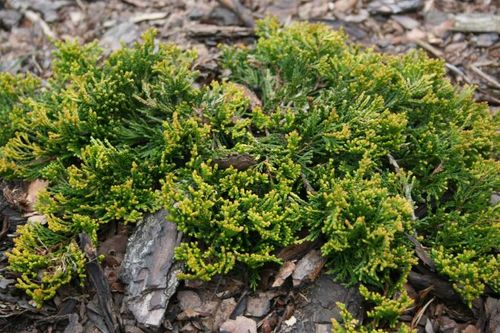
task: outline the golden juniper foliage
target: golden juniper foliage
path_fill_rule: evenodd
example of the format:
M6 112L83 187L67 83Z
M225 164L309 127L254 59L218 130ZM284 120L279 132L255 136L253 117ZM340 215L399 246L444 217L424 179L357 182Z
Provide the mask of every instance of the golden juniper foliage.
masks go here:
M58 286L83 273L84 258L75 246L76 235L83 230L96 238L100 225L109 221L136 222L146 213L165 207L187 237L175 255L186 263L184 278L208 279L243 264L254 272L266 262L279 262L275 250L306 238L324 240L321 250L338 280L363 284L362 293L374 307L369 313L373 325L394 325L397 317L409 304L406 295L398 296L416 257L406 235L416 233L423 244L428 246L440 272L448 277L467 303L482 294L486 285L500 292L499 267L497 249L500 239L498 206L490 205L491 193L499 188L499 164L494 159L497 128L486 105L473 102L471 89L458 90L446 79L443 63L416 51L402 56L385 55L347 44L345 35L322 25L299 23L283 29L273 19L259 23L256 47L224 47L221 66L231 73L226 80L195 88L194 54L169 45L155 45L151 31L132 49L124 48L103 60L96 45L81 46L75 42L57 44L52 79L42 88L29 79L13 78L2 79L8 106L0 110L0 124L12 119L0 149L0 173L5 177L26 179L45 178L51 183L36 207L47 216L47 225L30 224L20 229L15 248L9 256L11 269L23 274L19 284L38 302L51 298ZM241 84L258 94L263 106L255 105ZM230 159L244 156L248 163L231 166ZM358 325L346 323L345 330L351 333Z

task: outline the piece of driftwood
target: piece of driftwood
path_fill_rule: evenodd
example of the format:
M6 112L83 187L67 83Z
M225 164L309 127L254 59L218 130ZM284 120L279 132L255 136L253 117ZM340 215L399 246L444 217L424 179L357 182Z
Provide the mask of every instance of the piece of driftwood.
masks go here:
M114 309L113 301L111 293L106 277L98 260L96 251L89 236L85 233L80 233L79 237L80 239L80 246L87 259L86 268L87 275L95 290L100 308L101 308L101 314L104 320L106 327L110 333L120 333L121 329L119 323L119 318L113 309Z
M125 303L140 324L147 327L157 328L162 324L168 303L171 297L175 292L178 285L176 274L180 269L179 264L174 264L174 251L183 234L178 232L175 224L166 220L167 210L161 210L148 216L139 223L133 234L129 239L126 252L121 267L121 280L127 284Z

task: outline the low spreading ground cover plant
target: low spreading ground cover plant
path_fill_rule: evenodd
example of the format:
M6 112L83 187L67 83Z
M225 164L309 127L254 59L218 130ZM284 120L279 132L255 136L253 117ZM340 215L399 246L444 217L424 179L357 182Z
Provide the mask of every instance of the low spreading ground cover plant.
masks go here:
M498 257L500 230L498 206L490 203L491 194L500 187L499 164L495 159L496 123L485 104L474 103L471 88L457 89L446 78L443 63L417 52L396 56L382 54L347 43L346 36L323 25L298 23L282 29L273 19L258 24L256 45L224 47L220 65L229 76L207 85L197 84L196 55L175 46L155 43L153 31L147 32L133 48L123 48L106 58L95 44L81 45L76 42L57 43L51 78L44 84L30 76L0 75L0 173L3 178L28 180L45 179L50 185L40 196L36 209L47 218L47 224L32 223L21 226L9 257L10 269L20 274L18 285L39 304L53 297L60 286L84 277L84 257L76 243L78 233L87 232L96 243L100 227L109 222L135 223L146 214L165 207L186 238L175 254L187 266L182 278L207 280L242 265L256 276L260 267L270 262L281 263L275 252L285 246L307 240L319 240L333 277L342 282L361 285L360 290L371 306L371 327L395 327L399 315L412 303L402 289L410 271L417 261L411 236L428 248L439 273L447 277L467 304L484 293L486 287L500 293L500 264ZM358 326L345 312L346 326L335 326L351 333Z

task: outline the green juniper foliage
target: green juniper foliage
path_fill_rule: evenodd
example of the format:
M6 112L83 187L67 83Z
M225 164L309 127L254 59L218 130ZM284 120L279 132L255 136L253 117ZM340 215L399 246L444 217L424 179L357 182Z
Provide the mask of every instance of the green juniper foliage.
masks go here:
M486 105L473 102L471 89L458 90L446 79L443 63L416 51L402 56L389 56L346 43L346 36L323 25L299 23L283 29L273 20L265 20L257 27L258 41L254 47L224 47L221 65L230 75L219 82L196 88L195 53L172 46L154 44L154 34L149 32L131 49L124 48L104 59L95 44L82 46L75 42L59 43L51 80L42 89L33 78L5 77L1 82L6 102L0 112L0 125L9 127L3 134L0 151L0 172L5 178L46 179L51 185L40 197L37 209L47 217L47 225L30 224L20 228L15 248L9 256L11 270L23 274L18 284L39 303L52 297L58 287L83 273L84 259L75 244L76 235L84 230L96 240L100 225L111 221L136 222L145 214L164 207L186 236L175 256L186 263L185 279L209 279L244 264L254 275L264 263L280 262L274 253L282 247L308 239L322 241L321 249L335 278L346 283L362 283L361 292L372 307L368 314L373 330L378 326L394 326L398 317L411 303L401 289L417 260L407 235L415 235L429 249L440 273L448 277L467 303L483 293L487 286L500 293L498 250L500 235L498 207L490 204L491 193L499 188L499 165L495 158L496 126ZM353 332L357 326L346 312L345 332ZM263 103L254 103L253 92Z

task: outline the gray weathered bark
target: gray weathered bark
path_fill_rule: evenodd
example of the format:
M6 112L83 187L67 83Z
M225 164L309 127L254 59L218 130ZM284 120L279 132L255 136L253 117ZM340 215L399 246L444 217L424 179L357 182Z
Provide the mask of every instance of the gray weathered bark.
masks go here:
M169 300L176 290L178 283L176 276L180 268L180 264L174 264L173 256L175 248L180 241L182 234L178 232L175 224L166 220L167 210L161 210L156 213L148 216L140 222L133 234L129 239L125 256L122 265L121 277L123 282L127 283L126 296L125 302L139 324L149 327L158 328L163 321Z

